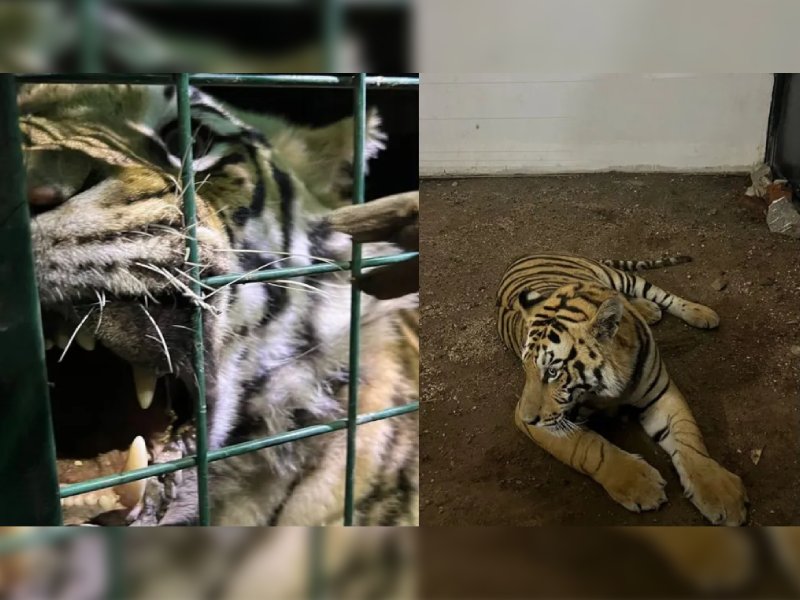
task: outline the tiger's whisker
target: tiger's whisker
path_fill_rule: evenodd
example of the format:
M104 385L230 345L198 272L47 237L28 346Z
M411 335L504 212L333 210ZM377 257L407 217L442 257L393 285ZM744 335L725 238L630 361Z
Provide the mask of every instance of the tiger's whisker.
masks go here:
M59 363L63 361L63 359L79 331L90 315L94 312L95 308L93 306L88 313L85 315L78 325L74 330L63 350L63 351L58 360Z
M154 318L150 314L144 306L140 305L145 314L153 325L163 347L170 373L172 373L173 369L171 357L168 347L162 332L158 326Z

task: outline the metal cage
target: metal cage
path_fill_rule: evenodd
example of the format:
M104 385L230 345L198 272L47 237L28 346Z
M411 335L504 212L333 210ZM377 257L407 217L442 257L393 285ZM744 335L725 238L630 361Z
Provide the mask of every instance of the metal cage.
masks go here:
M198 474L199 524L209 525L208 463L338 430L347 429L347 450L344 509L344 525L352 525L354 512L354 478L357 425L418 411L418 402L371 413L358 414L358 389L361 293L357 284L363 268L407 261L418 256L416 251L362 260L360 243L353 243L351 262L272 270L244 275L235 273L203 279L201 284L216 288L229 284L237 285L347 270L351 272L351 309L349 375L350 379L347 418L290 431L209 451L204 374L202 308L195 306L193 324L193 362L199 384L195 410L197 450L195 455L121 474L105 476L59 488L45 368L43 334L33 267L28 210L16 100L17 82L164 84L176 86L182 154L183 211L187 236L188 264L195 294L200 294L195 194L190 123L189 84L352 88L355 128L353 204L364 203L364 150L367 88L413 88L419 85L419 77L385 77L364 75L248 75L195 73L141 75L109 74L0 76L0 177L4 183L0 188L0 321L0 415L4 431L0 439L0 470L6 483L0 487L0 524L62 525L60 499L195 466Z

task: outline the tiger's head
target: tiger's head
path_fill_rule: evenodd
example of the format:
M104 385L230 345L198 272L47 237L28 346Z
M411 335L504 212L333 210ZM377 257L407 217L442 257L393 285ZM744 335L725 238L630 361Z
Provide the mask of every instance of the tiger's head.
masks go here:
M521 357L526 379L519 407L520 418L526 423L543 427L559 435L566 435L576 429L575 417L580 406L592 396L600 398L616 398L622 393L633 371L637 356L636 331L632 315L623 297L612 290L591 284L570 284L555 290L549 297L530 291L523 291L518 299L525 321L526 333Z
M338 339L349 325L338 316L348 305L347 278L323 291L302 279L205 290L202 299L191 293L182 210L176 95L174 86L88 85L23 85L18 97L27 173L33 247L42 314L61 483L70 483L116 470L143 467L147 462L173 459L193 451L192 409L198 383L192 364L193 307L203 307L211 448L222 444L237 424L238 404L259 393L252 382L269 378L271 371ZM321 261L349 259L349 239L327 228L324 215L349 197L353 158L353 121L350 117L322 128L296 127L278 118L239 113L194 88L190 96L201 277L256 270L306 266ZM317 400L305 370L291 382L298 387L297 397L308 396L309 407L272 407L278 417L298 409L312 415L332 408ZM140 481L116 488L118 509L130 509L145 493ZM368 116L366 157L371 158L384 146L377 115ZM94 465L91 472L74 466L79 463Z

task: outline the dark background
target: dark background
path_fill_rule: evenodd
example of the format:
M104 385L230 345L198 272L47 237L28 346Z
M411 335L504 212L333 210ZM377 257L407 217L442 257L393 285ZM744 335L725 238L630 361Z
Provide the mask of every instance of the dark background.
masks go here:
M276 7L274 3L237 0L175 0L167 3L150 0L119 0L113 3L115 10L122 11L140 26L166 39L191 39L193 43L209 42L249 58L287 52L304 47L323 38L323 13L321 0ZM418 188L418 90L376 89L367 91L367 107L376 107L382 119L382 129L387 135L386 149L370 162L365 192L367 200ZM404 75L408 69L411 40L412 14L406 2L396 1L379 7L372 3L343 8L341 21L344 34L358 40L368 72L383 75ZM276 114L299 124L326 125L353 113L353 95L351 90L316 88L226 87L204 87L207 92L224 101L251 111ZM123 72L133 70L109 54L103 43L104 32L100 30L97 35L101 68L111 71ZM81 63L79 47L74 47L61 57L57 70L76 71ZM151 71L170 72L188 70L179 63L193 58L176 56L174 64L153 65ZM104 23L104 17L100 14L96 22Z
M384 89L367 90L367 107L376 107L383 120L382 130L388 135L385 150L369 163L369 171L366 179L365 196L367 200L418 188L418 144L419 130L417 89L400 90ZM203 87L205 91L224 101L248 110L277 114L301 124L322 125L353 114L353 93L349 90L337 89L229 87Z

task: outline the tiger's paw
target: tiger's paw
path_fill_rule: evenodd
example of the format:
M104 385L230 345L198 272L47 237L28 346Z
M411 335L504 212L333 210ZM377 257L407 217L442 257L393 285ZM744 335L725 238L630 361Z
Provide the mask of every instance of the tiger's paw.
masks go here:
M662 316L662 310L655 302L642 298L632 298L630 302L638 314L642 316L649 325L655 324L661 320Z
M614 470L611 475L602 481L603 486L612 498L627 509L633 512L639 512L657 509L668 500L664 489L666 482L657 470L640 457L630 454L623 454L625 461L614 465Z
M720 319L716 312L710 308L700 304L687 302L681 311L681 317L685 322L694 327L704 329L711 329L715 328L719 325Z
M745 523L747 516L747 494L741 479L711 459L705 459L709 462L701 469L681 478L685 489L685 495L712 524L721 525L738 526Z
M752 578L757 567L755 552L753 541L745 531L726 528L698 527L637 527L625 529L627 534L636 536L653 548L671 565L677 575L696 588L697 592L708 594L721 594L737 592Z

